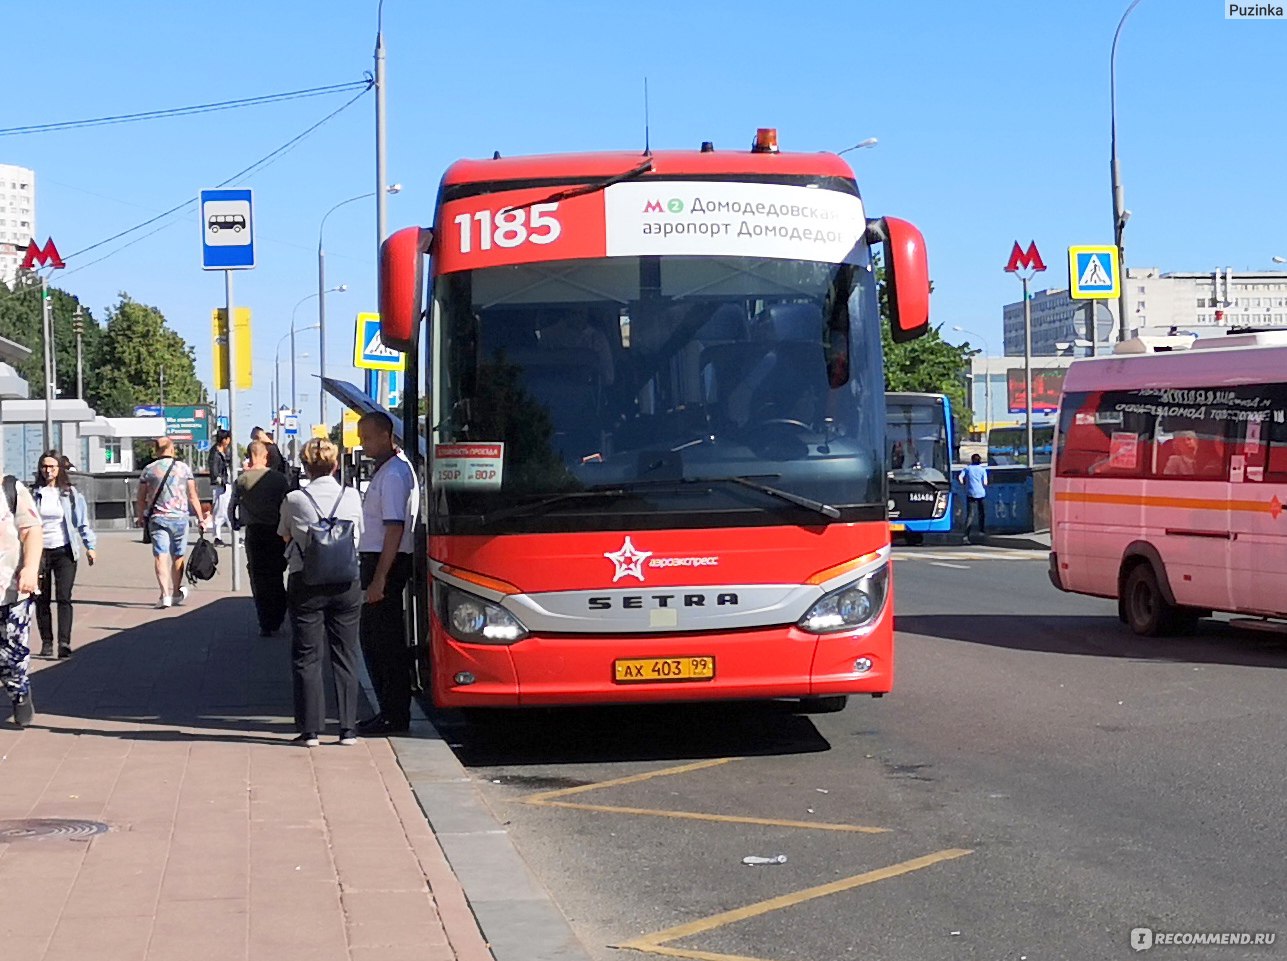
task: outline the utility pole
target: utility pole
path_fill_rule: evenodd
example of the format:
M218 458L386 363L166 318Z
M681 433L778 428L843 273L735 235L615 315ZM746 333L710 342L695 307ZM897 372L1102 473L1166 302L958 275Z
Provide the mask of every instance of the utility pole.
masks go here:
M1124 245L1124 230L1131 213L1125 208L1124 187L1122 183L1117 146L1116 111L1116 60L1117 46L1125 21L1141 0L1132 0L1120 19L1114 34L1110 54L1110 183L1112 195L1114 242L1118 250L1119 306L1118 342L1125 341L1128 336L1127 304L1128 300L1126 264Z
M83 361L82 344L84 328L83 317L83 309L78 302L75 311L73 325L76 341L77 387L77 399L84 400L83 375Z
M382 29L382 10L383 0L381 0L377 14L377 32L374 60L376 156L377 244L376 256L377 270L377 286L381 246L387 235L387 147L385 53ZM379 403L387 408L389 399L389 375L385 372L379 372Z

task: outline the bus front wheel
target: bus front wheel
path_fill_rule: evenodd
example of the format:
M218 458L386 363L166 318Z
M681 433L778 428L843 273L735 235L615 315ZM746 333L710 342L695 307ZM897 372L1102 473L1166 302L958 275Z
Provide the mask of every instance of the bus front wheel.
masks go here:
M902 536L905 546L921 546L924 541L924 536L922 532L904 531Z
M1197 619L1196 613L1168 602L1162 591L1158 577L1151 563L1139 562L1129 570L1124 580L1121 598L1120 613L1133 632L1141 636L1155 637L1183 633L1195 626Z

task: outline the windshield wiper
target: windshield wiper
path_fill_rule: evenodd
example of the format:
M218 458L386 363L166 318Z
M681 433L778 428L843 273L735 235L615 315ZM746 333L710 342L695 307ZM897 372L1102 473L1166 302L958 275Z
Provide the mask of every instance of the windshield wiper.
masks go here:
M815 511L833 519L838 519L841 515L840 510L834 506L765 484L753 479L753 475L740 476L734 475L721 477L673 478L665 479L626 481L611 487L609 491L623 494L640 489L724 483L736 484L799 506Z
M567 501L574 500L620 496L626 495L629 491L619 485L601 488L593 488L580 491L574 491L555 494L526 503L514 505L482 516L481 521L485 526L505 519L540 512L543 508Z
M543 198L505 208L501 213L529 208L541 204L556 203L564 200L605 190L610 186L633 179L653 170L653 159L649 158L636 167L603 180L557 191Z
M836 507L768 485L744 476L702 478L679 478L629 481L556 494L523 504L514 505L483 516L480 521L486 526L503 520L540 512L546 508L566 501L601 498L625 497L643 490L651 490L723 483L736 484L816 512L837 520L842 514Z
M730 476L726 477L692 479L690 483L712 483L723 482L737 484L811 510L833 519L838 519L841 515L840 510L834 506L755 481L747 476Z

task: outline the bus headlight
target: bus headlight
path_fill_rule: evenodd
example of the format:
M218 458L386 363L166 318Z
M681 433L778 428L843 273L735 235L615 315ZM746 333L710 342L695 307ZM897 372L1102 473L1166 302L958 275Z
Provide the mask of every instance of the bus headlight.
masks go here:
M879 616L883 609L888 591L888 564L883 564L880 568L825 595L815 603L798 623L799 627L811 633L823 634L850 630L868 625Z
M937 519L943 517L947 510L949 496L947 492L938 492L936 499L932 518Z
M435 583L435 591L438 595L440 616L444 625L452 636L463 642L508 645L527 637L529 632L513 615L496 604L452 587Z

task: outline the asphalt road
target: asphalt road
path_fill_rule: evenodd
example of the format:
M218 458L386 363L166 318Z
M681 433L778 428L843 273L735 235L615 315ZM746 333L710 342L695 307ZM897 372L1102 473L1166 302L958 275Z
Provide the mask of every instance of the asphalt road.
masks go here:
M1118 623L1110 602L1059 594L1049 585L1040 553L942 549L900 552L896 570L898 653L895 693L881 700L854 699L841 714L804 716L785 704L528 713L492 729L476 730L447 715L438 723L593 957L602 961L665 956L783 961L985 959L1268 958L1287 954L1287 640L1206 621L1197 637L1163 641L1140 641ZM1158 946L1138 955L1130 949L1131 930L1143 926L1165 931L1276 932L1272 947ZM781 855L786 863L748 867L744 855Z

